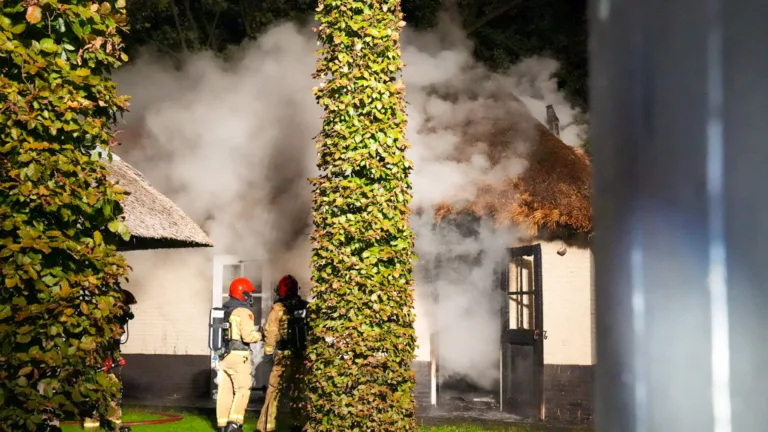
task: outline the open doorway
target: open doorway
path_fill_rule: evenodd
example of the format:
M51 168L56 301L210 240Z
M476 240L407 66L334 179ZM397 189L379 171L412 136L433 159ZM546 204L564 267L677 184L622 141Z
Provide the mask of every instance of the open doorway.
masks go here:
M541 246L538 244L507 249L506 259L497 275L498 289L493 289L491 294L499 304L497 321L500 329L500 335L498 355L493 359L499 366L496 379L483 386L461 374L450 374L440 371L441 353L448 351L440 348L443 344L459 343L449 334L438 334L433 336L431 344L432 354L432 404L453 412L460 411L489 410L501 412L523 418L536 420L545 418L543 383L544 362L543 353L543 341L546 337L543 328L542 265ZM437 319L457 319L457 317L440 314Z
M501 277L501 290L506 298L501 316L501 376L500 403L501 411L530 419L545 419L543 388L543 373L544 369L543 342L545 337L543 323L541 246L537 244L509 249L508 254L509 261Z

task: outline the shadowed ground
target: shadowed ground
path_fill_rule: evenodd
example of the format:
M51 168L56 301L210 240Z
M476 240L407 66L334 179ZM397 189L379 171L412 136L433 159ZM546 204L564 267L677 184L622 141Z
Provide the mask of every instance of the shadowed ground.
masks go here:
M214 413L212 409L199 408L187 409L131 406L125 408L124 422L132 422L146 420L159 419L159 417L150 413L161 411L181 414L184 418L178 422L159 425L133 426L133 431L138 432L210 432L215 430L213 422ZM453 419L438 418L419 419L419 432L567 432L591 432L591 429L577 429L565 427L519 423L514 425L506 422L487 420ZM257 412L249 411L247 415L244 431L249 432L254 431L257 417ZM70 432L82 430L79 426L63 426L64 432Z

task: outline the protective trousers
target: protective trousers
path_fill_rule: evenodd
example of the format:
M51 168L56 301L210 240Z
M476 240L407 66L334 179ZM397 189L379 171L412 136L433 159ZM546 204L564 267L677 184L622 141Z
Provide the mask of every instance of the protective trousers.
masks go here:
M252 383L250 353L246 351L231 351L221 362L219 368L217 407L217 423L219 427L224 427L229 422L234 422L240 425L244 424L244 417L250 395Z
M108 418L118 425L121 425L121 420L122 414L121 409L117 402L113 400L110 404L114 410L114 414ZM100 427L100 420L97 418L87 418L84 420L83 427L86 429L92 429ZM109 380L115 382L120 382L114 374L110 373L107 376Z
M274 364L269 377L269 383L264 403L257 424L257 431L262 432L276 431L279 418L282 431L283 424L294 426L303 424L302 409L302 390L299 388L302 361L278 351L275 356ZM289 396L287 413L283 410L278 418L278 413L281 409L282 402L285 396Z

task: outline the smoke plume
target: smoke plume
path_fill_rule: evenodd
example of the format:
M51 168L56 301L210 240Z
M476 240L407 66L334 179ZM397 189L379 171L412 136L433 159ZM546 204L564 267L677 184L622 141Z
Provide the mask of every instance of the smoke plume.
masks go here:
M134 270L131 284L142 308L165 300L155 286L182 281L189 292L210 292L211 253L225 253L260 259L272 258L274 275L290 271L308 288L309 280L311 189L306 179L316 174L314 136L320 131L322 114L313 97L316 39L311 29L287 23L275 27L256 40L239 47L234 60L225 61L209 53L193 55L179 69L148 52L131 65L118 70L115 77L122 92L133 96L118 154L142 172L154 186L177 203L208 232L216 245L215 251L201 250L132 253L129 257ZM460 205L471 199L479 186L521 173L526 168L525 155L535 143L534 125L545 120L545 105L554 104L562 129L578 114L568 106L552 78L557 62L542 58L529 58L502 74L489 72L472 59L472 47L459 27L445 18L436 30L425 33L405 32L403 42L409 125L407 135L412 147L409 153L415 164L413 225L419 262L416 275L418 356L427 361L430 334L438 332L453 343L441 343L440 374L462 374L479 386L491 386L497 369L499 297L494 297L494 269L517 235L514 228L498 229L485 220L468 231L449 225L436 226L432 217L434 205L445 202ZM182 352L207 351L204 343L209 303L195 306L201 343ZM575 126L561 131L566 143L577 144L579 133Z

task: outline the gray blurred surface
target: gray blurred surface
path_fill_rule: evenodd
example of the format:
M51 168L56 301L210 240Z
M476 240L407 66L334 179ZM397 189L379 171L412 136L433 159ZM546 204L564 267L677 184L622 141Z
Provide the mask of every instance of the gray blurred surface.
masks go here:
M766 344L768 325L768 96L768 0L661 0L627 1L591 0L591 136L595 168L595 254L598 326L596 388L597 427L600 432L719 432L768 430L768 348Z

